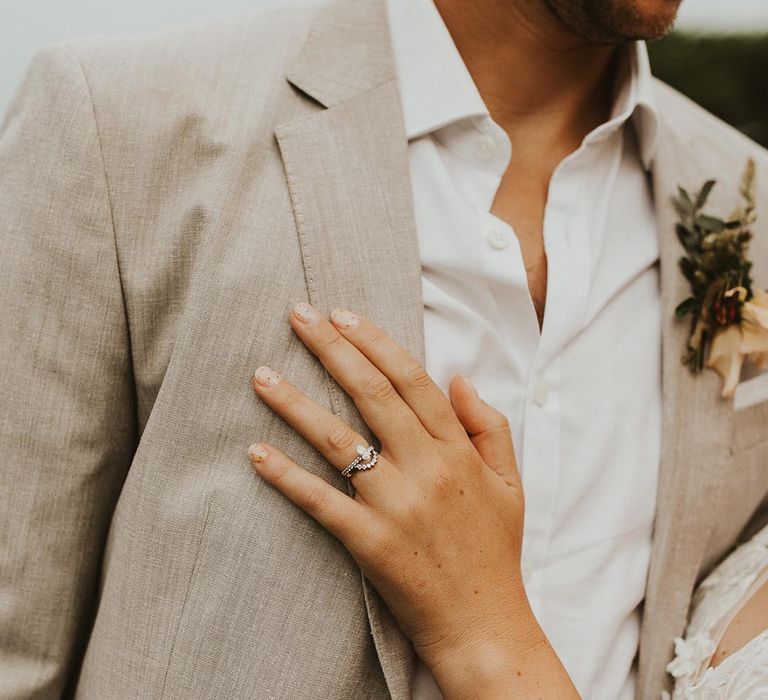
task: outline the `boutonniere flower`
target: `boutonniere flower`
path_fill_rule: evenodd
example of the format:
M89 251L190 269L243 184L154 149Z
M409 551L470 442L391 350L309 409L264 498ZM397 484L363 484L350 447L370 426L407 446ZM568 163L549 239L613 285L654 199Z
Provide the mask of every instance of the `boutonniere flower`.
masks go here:
M681 361L694 373L706 367L716 370L723 379L722 398L731 398L739 381L743 361L747 358L759 368L765 368L768 363L768 291L757 288L753 289L750 271L752 264L747 256L749 240L753 237L750 228L755 220L755 162L749 159L739 190L744 204L735 210L726 221L702 212L715 181L709 179L694 196L681 187L673 201L680 219L676 226L676 233L687 254L679 259L680 269L690 284L692 294L676 307L675 314L680 319L690 315L691 323L686 349Z

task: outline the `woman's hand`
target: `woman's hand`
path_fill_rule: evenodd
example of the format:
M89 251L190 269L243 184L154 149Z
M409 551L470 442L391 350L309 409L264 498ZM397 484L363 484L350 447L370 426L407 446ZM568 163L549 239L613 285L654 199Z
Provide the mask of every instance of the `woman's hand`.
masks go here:
M504 416L483 402L468 382L457 376L450 385L450 401L411 355L369 321L343 309L331 313L331 322L307 304L301 303L291 313L292 328L352 399L381 445L379 461L372 469L352 472L354 499L295 463L275 446L257 442L248 449L251 462L260 475L339 538L379 592L423 661L429 667L446 695L464 696L465 684L482 676L490 691L495 679L507 683L505 692L529 679L525 660L550 649L528 606L520 571L523 518L523 497L508 424ZM260 367L251 381L257 394L340 471L356 457L356 445L368 443L339 418L312 401L273 369Z

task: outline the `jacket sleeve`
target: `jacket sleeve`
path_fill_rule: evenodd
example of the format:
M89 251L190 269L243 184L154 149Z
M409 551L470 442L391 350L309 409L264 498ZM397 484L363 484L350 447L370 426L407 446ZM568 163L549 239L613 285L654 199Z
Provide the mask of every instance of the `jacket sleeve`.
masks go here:
M66 44L45 47L36 54L0 126L0 699L59 698L76 675L95 613L102 556L113 511L131 461L136 440L135 397L128 329L106 178L93 103L80 62Z

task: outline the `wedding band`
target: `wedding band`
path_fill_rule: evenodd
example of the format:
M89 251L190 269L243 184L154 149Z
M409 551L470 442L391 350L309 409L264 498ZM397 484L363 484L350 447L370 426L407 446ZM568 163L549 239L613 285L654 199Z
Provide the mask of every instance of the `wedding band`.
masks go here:
M358 455L352 462L343 469L342 474L348 478L351 478L351 473L356 470L364 470L372 468L377 462L378 458L378 454L372 446L366 447L359 443L356 447Z

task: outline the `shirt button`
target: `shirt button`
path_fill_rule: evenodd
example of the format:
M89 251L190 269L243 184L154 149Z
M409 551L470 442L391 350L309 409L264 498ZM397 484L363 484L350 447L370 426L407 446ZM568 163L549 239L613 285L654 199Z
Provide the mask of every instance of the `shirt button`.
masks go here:
M477 158L487 161L494 157L496 150L496 145L492 138L484 136L479 136L474 140L473 149L474 153Z
M510 238L506 232L499 228L493 227L487 232L487 239L490 245L497 250L501 250L507 248L510 243Z
M538 382L535 387L533 395L534 401L538 406L544 406L547 402L549 391L548 386L543 382Z

